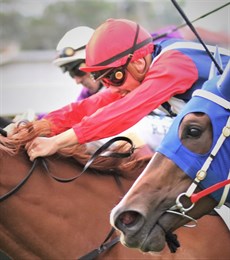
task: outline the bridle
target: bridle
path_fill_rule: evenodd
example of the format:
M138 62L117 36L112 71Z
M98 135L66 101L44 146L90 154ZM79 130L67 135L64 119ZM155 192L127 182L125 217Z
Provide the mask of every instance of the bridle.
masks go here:
M200 182L205 179L207 175L207 171L209 168L211 163L223 144L226 138L230 136L230 115L224 127L223 126L222 132L219 137L217 141L210 154L199 171L197 172L196 177L186 192L182 193L178 196L176 200L176 204L166 211L168 213L179 215L188 219L194 222L194 225L185 225L188 227L192 227L196 226L197 221L186 213L192 209L197 201L201 198L225 186L222 196L219 203L217 207L221 207L225 202L226 199L229 192L230 184L230 169L229 172L228 179L222 182L212 186L196 194L194 192ZM224 73L222 69L207 47L186 15L176 1L177 0L171 0L171 1L182 17L186 23L202 45L216 67L220 74ZM200 89L198 90L194 91L193 96L199 96L209 100L230 111L230 102L210 92ZM184 196L190 199L192 204L188 207L186 207L182 204L180 200Z
M230 186L230 169L229 172L228 179L224 181L218 183L196 194L194 192L200 182L206 178L208 170L213 160L222 146L224 142L230 135L230 115L227 120L226 124L223 128L222 131L213 148L200 170L197 173L195 178L190 186L186 192L182 193L178 196L176 200L176 204L166 211L168 213L176 214L186 218L196 223L193 225L189 225L190 228L196 226L197 221L193 218L186 213L191 210L195 205L196 202L203 197L206 196L220 188L225 187L223 192L217 208L220 208L226 201ZM209 100L230 111L230 102L208 91L201 89L194 91L193 96L199 96ZM192 204L188 207L185 207L181 202L181 197L185 197L189 198Z

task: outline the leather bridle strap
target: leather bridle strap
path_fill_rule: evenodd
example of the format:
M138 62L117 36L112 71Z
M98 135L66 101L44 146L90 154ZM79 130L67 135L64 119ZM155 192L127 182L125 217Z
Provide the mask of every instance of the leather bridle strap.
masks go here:
M134 152L135 148L133 143L132 140L127 137L122 136L118 136L111 139L104 144L98 149L97 149L91 157L87 162L84 167L81 173L78 175L74 177L66 179L57 177L51 174L47 166L46 165L46 169L50 176L54 179L59 182L65 183L73 181L76 179L78 179L89 167L93 162L99 155L103 157L125 158L129 157ZM130 148L128 152L121 153L109 151L104 151L117 141L124 141L130 144L131 147Z
M111 230L104 241L103 242L99 247L95 249L90 252L79 258L77 259L80 260L92 260L99 256L100 254L116 245L119 241L120 243L120 238L119 236L108 242L107 242L111 237L115 230L113 227Z
M0 197L0 202L4 201L6 199L18 191L27 181L31 176L34 171L35 168L38 163L42 158L36 158L33 163L31 169L30 168L29 172L25 178L17 185L11 190L5 194L1 196Z
M26 176L18 185L8 192L0 197L0 202L4 201L6 199L17 192L27 181L31 176L37 164L40 162L52 178L59 182L64 182L64 183L73 181L81 176L88 168L95 159L110 146L115 142L118 141L124 141L128 142L131 146L131 147L128 152L124 153L107 152L101 155L104 156L109 157L124 158L130 156L134 151L135 148L133 144L132 140L126 137L120 136L121 137L116 137L111 139L100 147L91 157L84 167L82 171L79 175L72 178L66 179L60 178L55 176L51 174L49 170L46 162L44 158L39 157L35 159L33 163L31 168Z
M63 179L55 177L56 176L51 175L51 177L60 182L69 182L74 180L80 177L88 168L93 161L103 152L116 141L124 141L128 142L131 146L129 150L129 152L123 153L105 152L107 153L102 154L102 156L110 157L123 158L130 156L134 151L135 148L131 139L130 139L126 137L119 136L121 137L117 137L113 138L107 142L103 145L94 153L86 164L82 172L77 176L73 178L69 179ZM119 236L108 242L107 242L111 237L115 230L113 227L102 244L97 248L93 250L87 254L77 259L82 260L92 260L105 251L111 248L117 244L120 240ZM26 182L30 177L34 171L35 167L40 161L50 175L50 173L44 158L36 158L33 163L31 168L27 176L14 188L7 193L0 197L0 202L6 199L18 191Z

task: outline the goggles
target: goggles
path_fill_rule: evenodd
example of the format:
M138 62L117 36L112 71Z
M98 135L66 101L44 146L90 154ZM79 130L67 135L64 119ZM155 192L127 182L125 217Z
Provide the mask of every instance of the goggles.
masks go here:
M82 77L86 75L87 73L80 70L78 69L80 68L86 65L85 64L84 62L80 63L79 65L75 66L74 67L70 69L66 68L66 71L68 71L70 76L73 78L77 76L78 77Z
M136 49L136 45L139 32L140 28L138 24L137 25L136 33L135 35L133 45L129 51L128 57L125 64L122 66L117 68L113 68L99 71L91 72L91 74L95 81L96 80L101 80L105 86L119 86L123 85L127 77L126 69L131 60ZM117 57L113 57L112 56L113 61L116 58L117 60ZM120 57L121 53L117 56ZM110 59L106 61L106 62L110 61ZM151 39L147 39L148 41ZM122 55L124 55L123 52Z
M61 67L63 71L63 72L67 72L68 71L70 76L73 78L76 76L81 77L82 77L87 74L87 73L80 70L78 69L85 66L85 64L84 60L78 60L77 62L73 62L66 64L62 66Z
M92 72L91 74L95 81L101 80L105 86L119 86L123 85L126 79L126 66L121 66L123 67L113 68L109 69L100 71Z

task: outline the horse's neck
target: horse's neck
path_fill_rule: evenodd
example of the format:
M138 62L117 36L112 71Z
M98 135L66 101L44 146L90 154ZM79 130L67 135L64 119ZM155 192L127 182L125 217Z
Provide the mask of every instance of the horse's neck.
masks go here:
M76 259L98 247L104 240L111 228L109 221L109 214L114 205L119 202L122 194L113 177L108 175L101 175L87 171L87 172L74 182L64 184L56 182L49 177L45 173L44 167L39 166L26 184L15 194L0 204L0 248L7 252L14 259ZM217 237L221 232L222 242L215 256L223 255L223 250L228 250L228 233L223 230L223 225L217 225L213 222L209 222L205 218L199 222L197 233L196 229L192 229L194 235L182 228L179 236L182 246L182 250L176 253L174 257L166 248L162 254L156 255L156 259L185 259L189 258L198 259L199 257L209 259L206 254L210 251L212 257L216 247L207 248L213 242L213 238ZM25 153L14 157L7 156L0 157L0 186L1 194L8 188L15 186L28 171L32 165ZM148 259L154 257L139 253L138 250L129 249L119 244L107 251L105 256L118 259ZM79 174L81 167L74 164L68 160L60 160L58 158L49 163L50 171L54 174L63 176ZM132 184L133 180L129 179L121 178L121 181L126 190ZM198 243L191 244L191 239L195 241L202 241L203 247ZM202 224L206 226L202 230Z
M42 165L38 165L33 174L24 186L16 193L0 204L0 242L2 249L6 250L13 258L34 259L38 256L45 259L75 258L88 252L104 240L111 228L109 222L109 213L113 206L118 203L123 194L112 176L93 173L89 171L85 172L80 178L70 183L59 183L47 176L46 171ZM7 156L1 162L0 192L3 194L16 185L28 172L32 164L24 153L13 157ZM72 163L67 159L60 160L56 159L48 162L49 171L60 177L69 177L81 173L82 167ZM121 178L122 187L126 190L131 186L133 181ZM91 241L86 244L86 240Z

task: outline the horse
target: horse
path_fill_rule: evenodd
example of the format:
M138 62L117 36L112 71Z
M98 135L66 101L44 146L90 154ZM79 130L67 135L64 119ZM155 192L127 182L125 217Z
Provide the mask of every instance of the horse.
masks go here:
M111 228L109 221L109 215L111 210L121 199L131 186L153 156L137 148L133 154L127 158L98 157L82 175L82 170L92 156L92 152L85 145L79 145L70 149L65 149L59 153L45 158L39 158L31 175L20 189L0 202L0 249L12 259L79 259L98 250L97 259L182 259L202 257L207 258L211 255L215 256L216 249L212 246L209 250L210 254L204 253L204 248L208 247L212 241L212 237L217 237L220 233L224 240L219 248L222 252L227 248L225 242L228 237L227 228L219 216L205 216L197 230L192 231L190 235L183 228L178 230L178 234L188 250L182 251L175 256L166 248L158 255L147 255L137 250L129 249L118 243L104 251L102 250L105 244L112 242L119 236L115 232L104 245L103 243L110 232ZM38 135L45 135L49 133L49 126L43 121L35 121L19 128L14 138L0 136L0 197L4 197L11 190L25 179L31 171L32 163L28 158L24 145ZM75 181L63 183L55 179L71 178L75 175L79 177ZM117 145L112 150L121 152L127 149L126 145ZM189 248L192 239L197 240L202 239L203 243ZM93 259L91 256L82 259ZM210 224L214 228L209 231ZM207 238L208 231L211 235Z
M198 232L201 219L215 208L224 204L229 207L230 197L228 192L230 181L228 176L230 172L230 112L230 93L229 89L230 83L230 62L221 76L215 76L206 82L201 89L194 92L192 98L181 112L175 119L168 132L148 165L122 200L112 211L110 217L110 222L121 234L121 241L123 245L139 249L145 252L160 251L165 247L165 243L168 232L172 232L187 224L195 226ZM228 230L225 239L220 232L217 236L219 240L215 257L210 254L210 259L226 259L230 257L230 250L226 244L230 244L230 232ZM213 235L209 232L213 227L207 223L211 229L206 232L206 239ZM192 244L200 244L204 241L198 238ZM213 245L214 240L205 250L209 251ZM222 251L218 249L221 243L225 244ZM175 244L174 252L178 248ZM216 236L211 238L215 240Z

